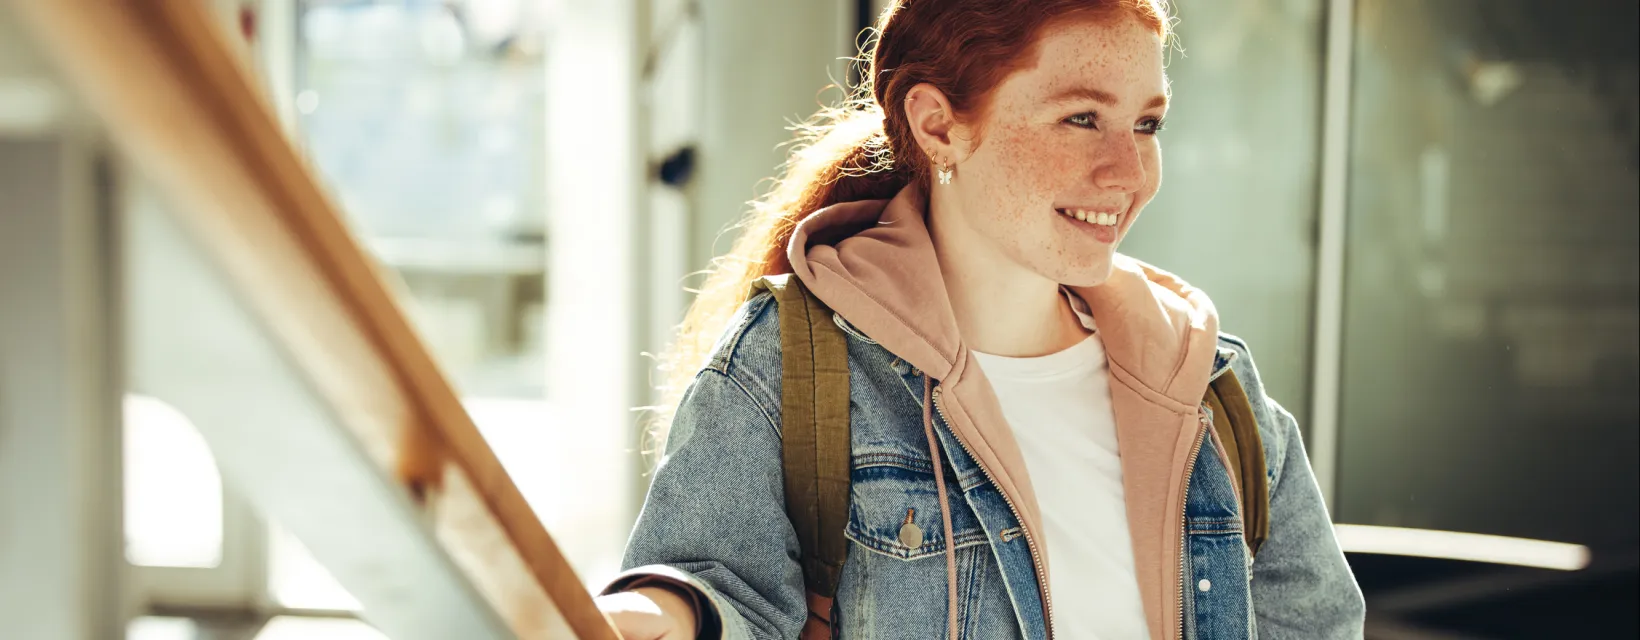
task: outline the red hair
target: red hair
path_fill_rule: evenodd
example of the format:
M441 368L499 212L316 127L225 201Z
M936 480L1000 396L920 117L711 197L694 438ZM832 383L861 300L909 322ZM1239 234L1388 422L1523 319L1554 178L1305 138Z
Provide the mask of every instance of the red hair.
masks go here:
M759 277L792 271L785 249L798 221L827 206L843 202L890 198L908 185L928 186L928 160L920 153L902 105L913 87L927 82L945 94L958 118L975 123L982 121L991 94L1004 78L1035 59L1035 44L1046 27L1073 19L1110 20L1134 18L1166 40L1171 24L1162 0L896 0L881 14L857 63L867 66L852 98L839 107L825 108L798 128L798 135L782 174L768 194L754 203L740 226L741 234L730 252L717 260L662 362L664 400L655 433L662 438L674 406L736 308L745 301L750 283Z

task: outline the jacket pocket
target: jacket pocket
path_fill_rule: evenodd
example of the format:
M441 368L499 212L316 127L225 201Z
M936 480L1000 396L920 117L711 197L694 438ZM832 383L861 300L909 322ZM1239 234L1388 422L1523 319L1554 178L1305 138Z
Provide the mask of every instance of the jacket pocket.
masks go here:
M846 535L856 543L874 552L907 561L943 555L946 545L937 487L930 463L926 460L884 454L856 459L851 475L850 517ZM946 481L956 549L987 543L987 536L964 499L956 479L948 475Z

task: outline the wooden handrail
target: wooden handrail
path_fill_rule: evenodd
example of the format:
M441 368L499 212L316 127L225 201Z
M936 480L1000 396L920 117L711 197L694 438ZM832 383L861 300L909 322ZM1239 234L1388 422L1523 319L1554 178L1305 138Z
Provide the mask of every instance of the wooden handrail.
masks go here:
M313 387L384 472L393 474L432 515L437 538L462 570L520 638L574 637L596 640L619 638L476 428L448 382L396 304L374 264L344 224L338 210L281 129L259 83L199 0L14 0L13 8L106 125L114 142L143 175L158 184L176 205L179 218L260 320L306 374Z

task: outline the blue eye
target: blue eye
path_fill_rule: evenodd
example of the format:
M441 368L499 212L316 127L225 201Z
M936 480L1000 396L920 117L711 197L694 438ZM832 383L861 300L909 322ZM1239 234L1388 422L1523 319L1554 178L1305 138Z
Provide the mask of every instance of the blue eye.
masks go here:
M1082 128L1089 129L1097 129L1097 115L1093 112L1087 112L1074 115L1064 120L1065 123Z
M1146 118L1139 123L1135 130L1140 133L1146 135L1155 135L1164 129L1164 120L1159 118Z

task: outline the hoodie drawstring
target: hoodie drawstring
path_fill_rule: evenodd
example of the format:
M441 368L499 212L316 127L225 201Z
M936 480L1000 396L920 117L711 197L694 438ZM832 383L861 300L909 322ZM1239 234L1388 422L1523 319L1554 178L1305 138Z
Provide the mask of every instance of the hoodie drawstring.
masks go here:
M955 544L951 514L938 444L934 430L932 416L932 382L930 377L924 375L923 421L934 473L945 539L944 553L947 566L948 608L948 629L950 639L956 640L958 636L958 603L956 562L954 548Z

